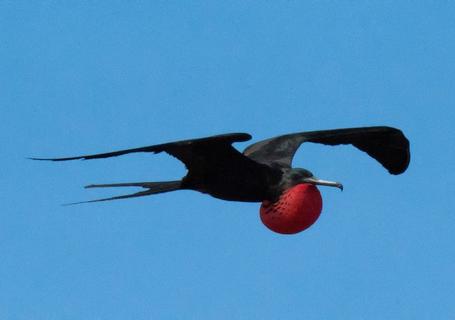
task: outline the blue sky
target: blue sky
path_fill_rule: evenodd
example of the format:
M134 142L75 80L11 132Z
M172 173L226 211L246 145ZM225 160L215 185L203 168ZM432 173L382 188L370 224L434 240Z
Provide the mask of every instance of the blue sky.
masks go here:
M455 5L449 1L367 1L360 3L329 1L200 2L196 1L99 1L95 3L63 1L1 1L0 6L0 106L2 153L0 160L2 183L0 219L0 319L447 319L455 317L454 171L455 37ZM139 154L103 160L50 163L27 161L28 156L64 156L106 151L229 132L249 132L255 141L288 132L385 124L401 128L411 141L412 159L407 173L393 177L372 159L352 148L306 145L298 151L293 164L310 169L320 178L343 182L345 192L321 187L324 209L315 226L295 236L274 235L259 222L259 204L226 202L188 191L114 202L62 207L62 203L108 196L132 190L84 190L82 186L92 183L172 180L185 174L184 166L168 155ZM236 144L242 150L248 143Z

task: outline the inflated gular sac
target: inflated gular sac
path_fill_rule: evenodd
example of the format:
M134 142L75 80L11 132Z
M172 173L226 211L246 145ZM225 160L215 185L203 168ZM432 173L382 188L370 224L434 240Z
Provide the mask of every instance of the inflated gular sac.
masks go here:
M268 201L263 201L260 210L260 216L261 220L266 227L275 232L283 234L294 234L303 231L309 227L319 218L322 208L322 198L318 189L313 184L298 184L283 193L277 201L273 203Z

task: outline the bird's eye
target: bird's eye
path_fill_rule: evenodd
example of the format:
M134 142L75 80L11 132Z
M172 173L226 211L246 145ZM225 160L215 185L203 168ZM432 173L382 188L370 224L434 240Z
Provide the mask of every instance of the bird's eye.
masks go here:
M312 172L308 171L309 170L304 170L303 174L304 174L305 177L312 177L313 176Z

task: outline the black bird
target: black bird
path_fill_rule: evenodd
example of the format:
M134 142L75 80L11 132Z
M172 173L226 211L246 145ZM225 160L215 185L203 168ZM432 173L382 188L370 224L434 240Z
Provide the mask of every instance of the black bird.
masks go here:
M136 193L84 202L94 202L137 197L178 190L195 190L223 200L250 202L263 202L263 204L276 204L285 192L300 184L322 185L343 188L341 183L317 179L309 170L291 167L294 154L302 143L308 142L332 145L350 144L365 152L384 166L393 175L402 174L407 168L410 160L409 141L400 130L392 127L379 126L303 132L282 135L255 143L247 147L242 153L233 147L232 143L250 140L251 136L246 133L231 133L196 139L186 140L98 154L61 158L31 158L37 160L64 161L82 159L86 160L112 157L139 152L167 153L183 162L188 170L187 174L181 180L158 182L143 182L87 185L86 188L110 187L141 187L147 190Z

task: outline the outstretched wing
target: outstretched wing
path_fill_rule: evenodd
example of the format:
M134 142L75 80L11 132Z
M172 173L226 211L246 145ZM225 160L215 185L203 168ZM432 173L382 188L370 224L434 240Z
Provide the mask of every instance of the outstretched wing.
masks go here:
M165 152L175 157L184 163L188 169L208 160L216 158L220 159L226 155L228 159L234 157L243 157L243 155L230 145L235 142L246 141L252 138L250 135L245 133L231 133L203 138L179 141L155 145L104 153L60 158L30 158L36 160L62 161L83 159L84 160L114 157L131 153L144 152L151 152L156 153Z
M243 153L248 157L258 162L270 165L277 165L286 167L290 167L295 153L301 144L305 142L321 143L327 145L332 145L350 144L363 151L375 159L380 163L392 174L398 174L402 173L407 169L410 160L409 141L399 129L381 126L379 127L368 127L315 131L297 133L280 136L258 142L247 147Z

